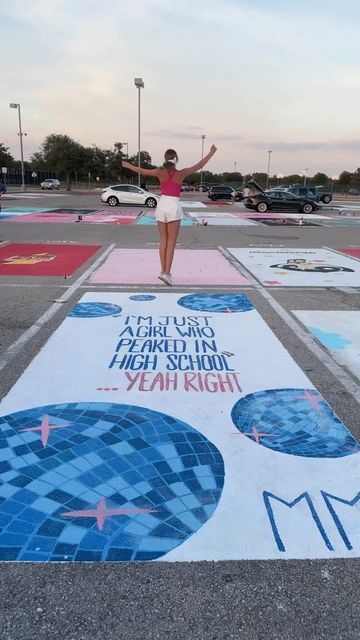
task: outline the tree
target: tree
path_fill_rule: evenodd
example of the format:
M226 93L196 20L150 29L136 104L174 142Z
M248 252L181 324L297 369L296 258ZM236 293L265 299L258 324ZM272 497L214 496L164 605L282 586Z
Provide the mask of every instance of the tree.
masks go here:
M359 190L360 190L360 168L358 168L352 175L349 187L351 188L355 188Z
M253 180L263 188L265 188L267 180L267 173L257 172L253 174L252 175L252 180Z
M14 165L15 161L14 157L9 153L9 148L7 147L2 143L0 143L0 163L1 167L10 167Z
M320 185L324 186L328 184L329 182L329 177L325 174L326 173L318 172L310 179L310 183L316 185Z
M84 157L84 147L66 135L60 134L49 134L43 142L37 155L37 161L43 160L44 164L49 168L54 169L59 177L66 176L67 190L70 190L71 180L71 174L80 168ZM32 163L33 158L30 159Z
M339 176L338 185L344 190L345 190L350 187L349 186L352 178L352 173L348 171L343 171Z

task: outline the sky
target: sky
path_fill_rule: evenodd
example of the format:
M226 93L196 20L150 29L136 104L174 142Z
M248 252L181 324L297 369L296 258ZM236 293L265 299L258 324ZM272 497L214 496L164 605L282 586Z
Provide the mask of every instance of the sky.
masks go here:
M360 0L171 0L13 0L1 1L1 27L0 138L17 160L20 156L17 112L9 107L10 102L20 103L24 136L24 153L27 160L49 133L67 134L84 145L96 144L103 148L112 148L115 142L128 142L130 155L137 152L138 114L138 91L134 85L134 77L143 77L145 88L141 92L141 148L149 152L155 164L162 164L165 149L175 147L179 156L179 167L192 164L201 158L201 136L205 135L205 154L214 142L219 150L207 167L214 172L239 170L243 173L266 170L271 149L271 174L325 171L330 176L345 170L353 171L360 166L360 78L358 62L360 58Z

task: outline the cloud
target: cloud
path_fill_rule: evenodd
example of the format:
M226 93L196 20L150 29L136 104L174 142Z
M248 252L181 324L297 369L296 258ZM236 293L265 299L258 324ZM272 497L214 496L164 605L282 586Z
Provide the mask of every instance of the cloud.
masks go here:
M280 152L303 152L301 151L314 152L322 151L329 152L354 152L352 153L360 152L360 140L331 140L329 141L291 141L287 142L281 141L250 141L243 143L248 147L267 150L269 149Z

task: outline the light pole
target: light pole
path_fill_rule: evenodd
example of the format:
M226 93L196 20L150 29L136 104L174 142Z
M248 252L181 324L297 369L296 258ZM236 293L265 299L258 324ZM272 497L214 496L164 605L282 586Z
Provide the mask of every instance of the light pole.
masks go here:
M237 163L235 160L234 165L234 173L236 173L237 169Z
M303 186L306 186L306 182L308 173L308 168L307 168L301 172L300 175L302 175L304 179L303 184Z
M141 88L144 88L144 83L142 79L143 78L134 78L134 83L138 90L138 166L139 170L141 165L140 160L140 94ZM138 175L138 186L140 187L141 182L141 178L139 173Z
M267 190L269 181L270 166L272 150L268 150L268 163L267 170L266 187L265 187Z
M201 137L202 139L202 154L201 158L203 161L204 153L204 143L206 135L205 137L204 133ZM201 168L200 177L200 188L202 192L203 176L203 168Z
M21 113L20 104L18 103L10 103L10 108L13 108L18 110L19 125L19 135L20 139L21 161L21 167L22 179L22 183L21 187L22 191L25 191L25 182L24 169L23 148L23 143L22 138L23 136L21 124Z

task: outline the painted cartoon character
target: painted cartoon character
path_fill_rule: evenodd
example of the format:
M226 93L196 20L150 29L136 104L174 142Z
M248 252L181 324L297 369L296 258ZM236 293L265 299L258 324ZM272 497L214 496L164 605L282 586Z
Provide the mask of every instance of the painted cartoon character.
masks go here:
M27 256L21 256L17 255L4 258L4 260L0 263L6 265L6 264L17 265L24 265L28 264L32 265L44 262L48 262L53 260L57 256L46 253L37 253L35 254L31 254Z
M271 265L271 268L280 268L288 270L297 271L316 272L320 272L324 273L333 272L343 271L348 272L354 272L354 270L350 268L335 265L323 264L317 264L309 262L305 259L288 259L284 265L283 263Z

